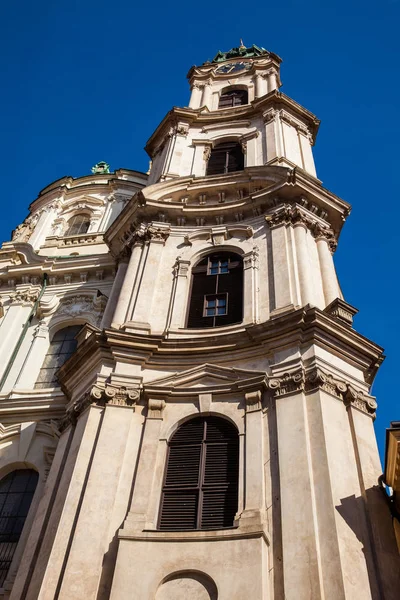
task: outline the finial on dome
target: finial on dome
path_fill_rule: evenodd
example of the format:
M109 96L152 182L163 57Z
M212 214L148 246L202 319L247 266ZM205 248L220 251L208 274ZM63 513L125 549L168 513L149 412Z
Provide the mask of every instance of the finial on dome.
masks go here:
M244 44L242 39L240 39L240 44L239 49L245 49L246 47Z

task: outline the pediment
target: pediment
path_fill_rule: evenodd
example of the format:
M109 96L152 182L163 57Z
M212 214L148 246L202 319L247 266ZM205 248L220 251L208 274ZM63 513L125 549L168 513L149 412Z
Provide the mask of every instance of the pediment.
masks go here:
M226 367L206 363L197 367L149 382L144 385L145 394L188 396L206 392L223 393L259 387L266 381L266 373L261 371L250 370Z

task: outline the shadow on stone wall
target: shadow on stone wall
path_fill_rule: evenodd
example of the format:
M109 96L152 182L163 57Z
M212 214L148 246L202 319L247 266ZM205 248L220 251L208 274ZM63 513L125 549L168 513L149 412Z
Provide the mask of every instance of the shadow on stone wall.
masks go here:
M378 485L365 490L365 496L358 497L354 495L343 498L335 508L362 544L362 550L365 558L371 592L372 600L398 600L400 585L400 560L396 545L391 515L381 490Z

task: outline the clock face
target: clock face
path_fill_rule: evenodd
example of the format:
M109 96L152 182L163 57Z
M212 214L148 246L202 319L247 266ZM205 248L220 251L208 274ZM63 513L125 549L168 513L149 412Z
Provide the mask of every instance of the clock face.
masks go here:
M252 63L250 62L233 62L235 63L230 63L219 66L215 71L216 74L226 75L229 74L236 74L242 71L250 70Z

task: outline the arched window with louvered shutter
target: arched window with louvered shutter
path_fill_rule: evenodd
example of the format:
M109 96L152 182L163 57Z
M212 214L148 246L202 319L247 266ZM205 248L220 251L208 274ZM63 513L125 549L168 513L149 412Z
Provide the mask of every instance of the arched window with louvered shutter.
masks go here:
M24 526L38 481L38 473L32 469L21 469L12 471L0 481L0 587L2 587L8 572Z
M191 290L187 324L188 328L207 328L227 325L241 322L243 318L243 262L241 256L233 253L221 251L207 256L198 263L192 270Z
M207 176L221 174L226 174L232 172L244 170L244 157L241 144L237 142L230 141L221 143L214 147L211 151L207 166L206 173Z
M90 220L88 215L84 214L77 214L71 218L68 222L68 227L65 233L66 236L79 235L85 234L88 230L90 225Z
M159 530L172 530L220 529L233 526L238 503L239 439L237 429L226 419L213 416L193 418L179 427L169 442L166 468L163 487L159 523Z

